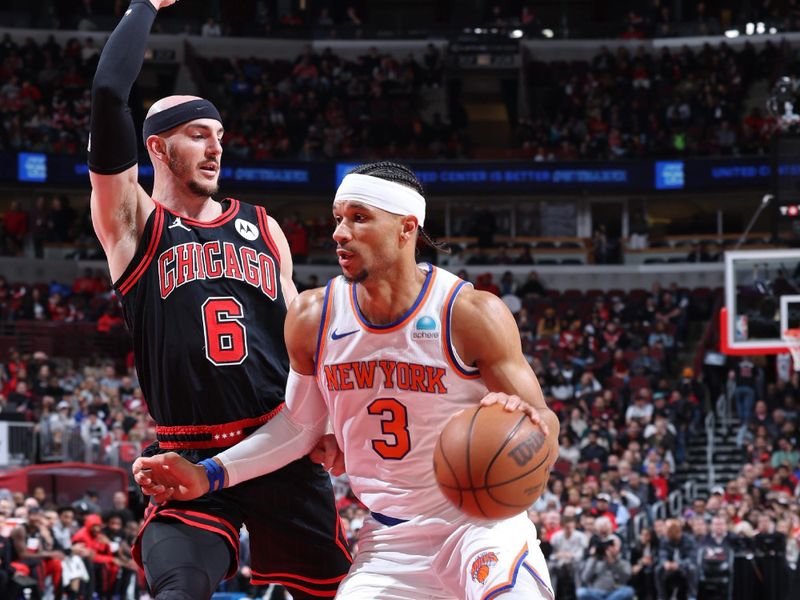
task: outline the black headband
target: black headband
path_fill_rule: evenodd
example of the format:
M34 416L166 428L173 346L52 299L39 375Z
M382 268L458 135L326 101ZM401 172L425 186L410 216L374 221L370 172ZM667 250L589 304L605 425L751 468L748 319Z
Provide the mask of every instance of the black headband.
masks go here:
M148 136L158 134L190 121L205 118L213 119L222 122L219 112L210 101L203 99L197 99L174 106L157 113L145 119L143 127L143 139L146 143Z

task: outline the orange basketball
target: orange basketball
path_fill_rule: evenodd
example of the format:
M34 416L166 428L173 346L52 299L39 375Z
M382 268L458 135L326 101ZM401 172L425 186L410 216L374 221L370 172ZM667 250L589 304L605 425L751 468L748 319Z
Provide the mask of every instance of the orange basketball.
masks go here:
M441 432L434 453L433 468L438 485L446 497L461 510L471 516L488 519L498 519L510 517L526 510L544 491L557 449L553 444L546 444L544 433L521 411L508 412L498 404L467 409L452 417Z

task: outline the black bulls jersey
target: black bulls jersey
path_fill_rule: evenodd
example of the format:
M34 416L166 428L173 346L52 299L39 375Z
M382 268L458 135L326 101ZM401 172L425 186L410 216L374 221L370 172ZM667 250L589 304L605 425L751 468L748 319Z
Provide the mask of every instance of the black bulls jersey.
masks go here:
M160 426L211 425L258 418L283 402L289 363L283 336L286 307L280 284L280 255L269 233L265 209L226 198L221 216L207 224L175 215L158 203L148 220L133 261L113 287L121 299L125 320L132 334L136 366L141 386L151 415Z

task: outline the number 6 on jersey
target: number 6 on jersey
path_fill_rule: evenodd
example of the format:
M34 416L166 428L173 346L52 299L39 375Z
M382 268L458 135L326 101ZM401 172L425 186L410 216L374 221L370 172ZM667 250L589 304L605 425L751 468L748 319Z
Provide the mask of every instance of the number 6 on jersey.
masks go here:
M244 317L242 304L234 297L211 297L206 300L202 307L202 313L205 341L206 357L215 366L238 365L244 361L248 353L246 327L239 321Z

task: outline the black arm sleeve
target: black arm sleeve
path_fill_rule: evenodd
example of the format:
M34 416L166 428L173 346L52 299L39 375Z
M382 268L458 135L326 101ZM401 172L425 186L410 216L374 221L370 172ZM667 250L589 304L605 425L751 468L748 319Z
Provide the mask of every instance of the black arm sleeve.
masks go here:
M88 162L89 170L99 174L117 174L137 164L137 137L132 117L127 103L130 91L142 67L147 39L157 12L149 0L133 0L128 10L108 40L102 52L92 86L92 102Z

